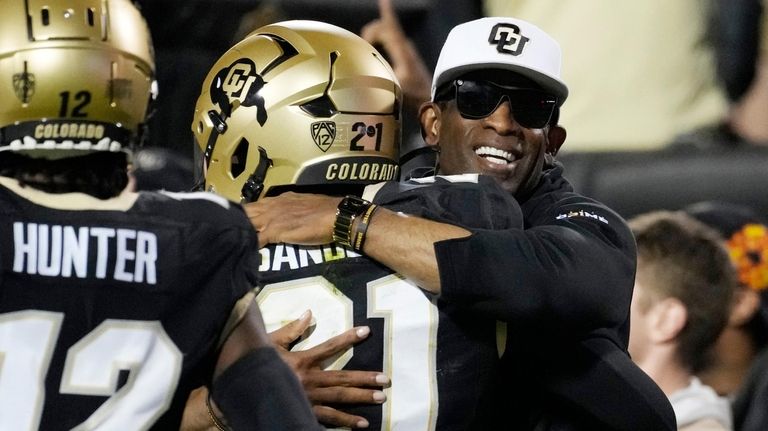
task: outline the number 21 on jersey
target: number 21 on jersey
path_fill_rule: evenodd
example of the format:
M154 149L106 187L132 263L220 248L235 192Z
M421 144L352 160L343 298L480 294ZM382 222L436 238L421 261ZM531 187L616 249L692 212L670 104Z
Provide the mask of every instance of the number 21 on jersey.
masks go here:
M384 319L383 350L383 372L391 377L392 385L386 390L387 400L382 407L382 430L398 429L418 431L429 431L435 429L438 401L436 366L436 344L438 321L437 307L413 284L397 275L393 274L367 283L367 317ZM316 327L310 336L296 345L293 350L308 349L353 327L353 302L323 276L317 276L266 285L259 294L258 300L268 331L272 331L295 319L309 308L316 322ZM326 369L342 369L354 355L354 350L350 349L327 365Z

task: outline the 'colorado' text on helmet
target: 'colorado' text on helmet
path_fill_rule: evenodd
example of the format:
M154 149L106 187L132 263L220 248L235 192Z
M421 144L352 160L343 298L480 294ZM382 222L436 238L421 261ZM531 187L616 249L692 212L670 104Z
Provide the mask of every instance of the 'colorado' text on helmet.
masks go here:
M156 91L154 78L155 68L151 37L145 20L130 0L53 0L45 2L38 0L9 0L3 2L3 11L0 15L0 135L0 151L16 151L39 157L56 158L96 151L125 151L140 142L146 118Z

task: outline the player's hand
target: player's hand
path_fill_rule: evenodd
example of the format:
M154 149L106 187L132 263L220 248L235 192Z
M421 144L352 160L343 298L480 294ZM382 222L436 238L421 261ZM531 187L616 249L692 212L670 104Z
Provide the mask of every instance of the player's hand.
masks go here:
M287 192L275 197L264 197L255 202L244 205L245 210L252 224L259 234L259 247L274 243L286 243L306 245L318 245L327 244L333 242L332 233L335 220L336 209L342 198L323 195Z
M327 404L382 404L386 399L386 395L379 389L390 386L389 378L380 372L364 371L347 371L323 370L321 365L324 361L337 355L368 336L370 331L368 327L356 327L307 350L292 352L287 348L306 331L312 320L311 312L307 311L298 319L269 334L278 351L297 375L304 388L313 407L314 412L319 421L326 426L358 428L366 428L369 422L362 417L345 413Z
M361 29L361 37L383 51L391 65L395 74L399 81L405 97L405 104L415 112L422 103L430 99L431 76L421 56L411 41L406 35L402 28L392 5L392 0L379 0L380 18L370 22Z
M182 431L218 431L218 429L212 421L207 407L206 400L208 396L208 388L204 386L196 389L191 392L187 401L179 430ZM212 408L220 419L223 415L212 404Z

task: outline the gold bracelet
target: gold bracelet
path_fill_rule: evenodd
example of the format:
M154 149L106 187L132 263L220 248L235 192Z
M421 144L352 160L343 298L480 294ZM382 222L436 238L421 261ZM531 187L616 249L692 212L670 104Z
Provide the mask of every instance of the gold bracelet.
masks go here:
M223 431L229 431L229 429L215 413L212 406L211 399L211 394L209 390L206 399L206 404L208 413L211 420L214 425L218 430Z
M365 238L371 217L372 217L374 212L378 209L378 206L374 204L371 204L359 221L354 227L354 241L352 245L353 250L361 253L365 242Z

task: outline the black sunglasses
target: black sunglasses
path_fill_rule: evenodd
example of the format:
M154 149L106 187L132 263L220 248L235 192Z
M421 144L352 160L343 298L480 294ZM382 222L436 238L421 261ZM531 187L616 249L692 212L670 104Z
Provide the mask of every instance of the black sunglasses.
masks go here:
M543 91L529 88L511 87L506 87L487 81L458 80L454 81L436 94L434 102L447 101L455 99L457 108L462 117L469 119L482 119L492 114L502 103L505 97L510 104L515 121L523 127L537 129L544 128L548 123L557 105L557 98Z

